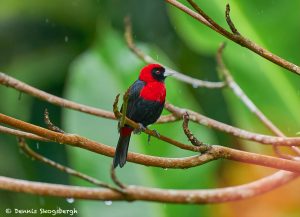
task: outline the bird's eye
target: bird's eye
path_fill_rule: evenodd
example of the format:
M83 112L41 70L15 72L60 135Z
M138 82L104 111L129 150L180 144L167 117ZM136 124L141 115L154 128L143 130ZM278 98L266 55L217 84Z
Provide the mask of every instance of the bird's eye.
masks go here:
M156 69L155 74L160 74L161 73L158 69L157 71Z

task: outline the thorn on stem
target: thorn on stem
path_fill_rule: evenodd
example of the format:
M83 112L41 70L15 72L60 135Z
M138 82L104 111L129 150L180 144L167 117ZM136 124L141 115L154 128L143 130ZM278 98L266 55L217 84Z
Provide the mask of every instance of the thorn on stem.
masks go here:
M49 115L49 111L48 113L47 107L44 112L44 121L48 129L53 131L56 132L64 134L65 132L58 127L53 124L50 120Z
M241 35L236 28L234 24L231 19L230 14L230 5L228 4L226 4L226 8L225 15L226 21L231 30L233 34L237 35Z
M188 127L189 117L188 111L183 114L183 129L185 134L189 140L194 146L198 146L200 151L201 152L205 152L211 148L211 146L209 146L198 140L191 132Z

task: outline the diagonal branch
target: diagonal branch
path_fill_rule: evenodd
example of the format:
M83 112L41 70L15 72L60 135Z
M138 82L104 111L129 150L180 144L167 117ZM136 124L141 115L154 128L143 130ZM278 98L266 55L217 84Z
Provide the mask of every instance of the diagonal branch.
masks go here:
M300 137L283 137L285 138L279 137L271 136L255 133L238 128L229 125L215 120L207 117L201 114L188 109L181 108L173 105L169 103L166 103L165 108L173 114L179 117L182 117L187 111L189 114L190 120L196 123L227 133L239 138L243 139L257 142L263 144L269 145L292 146L296 145L299 146L300 144Z
M284 59L274 54L269 51L246 38L241 35L229 32L223 28L218 28L219 24L218 26L213 25L198 12L198 13L192 10L176 0L164 0L168 3L176 7L195 19L212 29L225 37L230 40L242 46L247 48L252 51L266 59L286 69L299 75L300 73L300 68L299 66ZM212 20L211 17L210 20Z
M21 149L29 156L44 163L57 169L68 174L79 178L95 185L100 187L107 188L108 188L114 191L120 192L120 190L108 184L98 180L94 178L82 173L68 167L64 166L45 157L37 153L30 148L26 143L24 139L25 138L19 137L18 142L20 149Z

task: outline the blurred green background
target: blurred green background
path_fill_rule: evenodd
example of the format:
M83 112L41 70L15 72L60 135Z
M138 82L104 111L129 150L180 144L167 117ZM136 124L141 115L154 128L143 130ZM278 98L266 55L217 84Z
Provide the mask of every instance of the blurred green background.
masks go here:
M265 60L245 49L226 40L178 10L165 4L163 0L47 0L43 1L31 0L24 1L14 0L8 1L0 0L0 70L31 85L58 96L96 107L111 110L115 95L123 92L137 77L140 68L144 65L126 46L123 36L124 31L123 18L127 15L131 16L135 40L138 46L157 60L189 75L204 80L219 81L216 69L215 53L220 42L227 41L224 58L234 77L248 95L277 126L290 136L295 136L299 130L300 118L299 114L300 100L299 77ZM76 208L82 217L103 216L154 216L158 217L177 216L241 216L245 217L257 215L278 217L285 216L299 216L300 211L298 202L300 198L299 181L295 181L286 186L261 196L237 202L211 205L178 205L147 202L114 202L71 200L22 194L0 191L0 216L5 216L4 209L9 208L27 209L36 208L54 209L58 207L69 209ZM300 30L299 13L300 1L296 0L285 1L231 0L231 16L240 33L275 53L299 65L300 61ZM187 170L168 170L146 167L129 163L123 169L118 171L119 177L124 183L164 188L189 189L198 189L222 187L242 184L270 174L276 170L221 160ZM112 146L117 142L116 122L99 118L57 107L29 96L8 88L0 86L0 112L44 127L43 110L48 107L52 121L68 132L79 134ZM167 100L179 106L193 109L217 120L256 132L269 133L263 126L228 89L218 90L195 88L171 78L167 80ZM15 137L0 134L0 174L5 176L44 182L91 186L87 183L62 173L39 162L34 161L19 152ZM38 143L29 141L30 146L37 151L54 160L105 181L110 182L109 169L112 159L75 148L52 143ZM271 148L253 143L241 141L227 135L191 123L192 131L206 143L223 145L255 152L272 154ZM192 155L155 139L148 145L146 135L132 137L130 150L160 156L178 157ZM219 23L225 27L224 13L225 5L228 1L219 0L203 0L198 2L205 11ZM161 133L186 142L181 127L181 122L151 126Z

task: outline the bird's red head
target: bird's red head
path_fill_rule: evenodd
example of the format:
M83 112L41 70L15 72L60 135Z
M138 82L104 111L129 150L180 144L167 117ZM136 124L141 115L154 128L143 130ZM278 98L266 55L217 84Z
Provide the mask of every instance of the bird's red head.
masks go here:
M142 69L139 76L139 79L147 83L154 82L164 82L165 79L167 75L165 73L165 68L163 67L159 64L149 64L143 68Z

